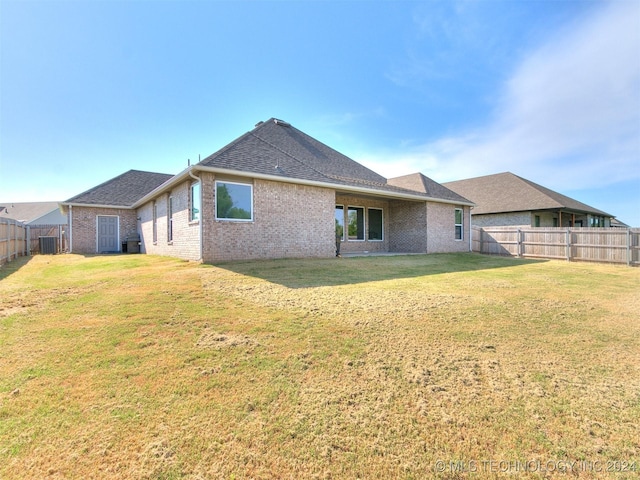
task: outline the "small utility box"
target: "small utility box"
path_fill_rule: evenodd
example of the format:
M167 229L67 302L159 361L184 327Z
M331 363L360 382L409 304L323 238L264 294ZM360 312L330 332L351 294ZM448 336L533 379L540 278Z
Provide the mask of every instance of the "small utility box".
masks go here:
M126 248L126 252L129 253L140 253L140 236L130 236L132 237L127 237Z
M39 236L39 246L40 254L57 254L57 237L49 236Z

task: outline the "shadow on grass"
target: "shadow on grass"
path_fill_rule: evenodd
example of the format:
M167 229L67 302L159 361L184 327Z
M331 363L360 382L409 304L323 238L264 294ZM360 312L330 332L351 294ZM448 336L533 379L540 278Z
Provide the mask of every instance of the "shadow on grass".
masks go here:
M240 274L255 277L290 288L303 288L355 284L386 280L417 277L450 273L476 271L512 267L546 262L547 260L520 259L511 257L491 256L472 253L380 256L354 257L330 259L289 259L242 261L216 264L215 266Z
M0 266L0 282L6 278L15 273L21 268L27 264L34 256L22 256Z

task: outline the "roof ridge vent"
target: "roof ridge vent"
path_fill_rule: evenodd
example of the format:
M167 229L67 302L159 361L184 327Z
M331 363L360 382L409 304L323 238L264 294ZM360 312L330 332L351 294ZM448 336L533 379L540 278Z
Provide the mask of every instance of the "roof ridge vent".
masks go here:
M286 127L290 127L291 125L291 124L282 120L274 118L274 122L277 126L278 125Z

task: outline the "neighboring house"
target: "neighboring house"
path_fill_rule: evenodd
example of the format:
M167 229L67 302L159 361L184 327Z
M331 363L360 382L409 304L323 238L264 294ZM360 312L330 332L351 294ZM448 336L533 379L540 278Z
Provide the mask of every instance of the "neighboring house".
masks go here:
M472 225L481 227L491 226L561 227L610 227L613 216L609 214L511 173L507 172L498 174L445 183L443 185L475 203L472 213Z
M9 218L16 220L27 225L67 225L67 216L61 212L58 202L30 202L16 203L6 202L0 204L0 217Z
M627 229L631 228L631 226L615 218L612 218L610 223L610 227L613 228L618 228Z
M336 253L336 244L340 243L341 253L372 252L423 253L470 251L470 201L420 174L416 174L388 180L279 119L269 119L205 159L174 176L145 172L131 171L60 204L69 214L72 253L120 252L128 237L140 235L141 252L211 262L230 260L269 258L333 257Z
M18 221L27 226L26 233L28 237L27 249L30 254L43 253L55 253L65 251L67 247L66 237L67 216L62 213L58 202L33 202L15 203L0 203L0 224L2 218L10 218Z

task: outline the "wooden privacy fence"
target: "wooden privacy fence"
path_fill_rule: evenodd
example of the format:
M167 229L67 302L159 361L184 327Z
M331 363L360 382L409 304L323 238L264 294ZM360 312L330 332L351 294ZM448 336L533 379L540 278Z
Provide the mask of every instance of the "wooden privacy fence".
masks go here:
M46 253L48 254L65 252L67 248L66 229L66 225L55 225L31 225L28 227L29 233L29 249L31 254ZM52 245L55 251L41 251L41 245L48 246ZM52 241L49 243L42 243L41 238L44 237Z
M14 220L6 218L0 218L0 266L20 256L28 255L27 242L27 227L23 224Z
M524 257L558 259L573 261L590 261L606 263L615 263L640 266L640 229L600 228L489 227L472 227L472 248L474 252Z

